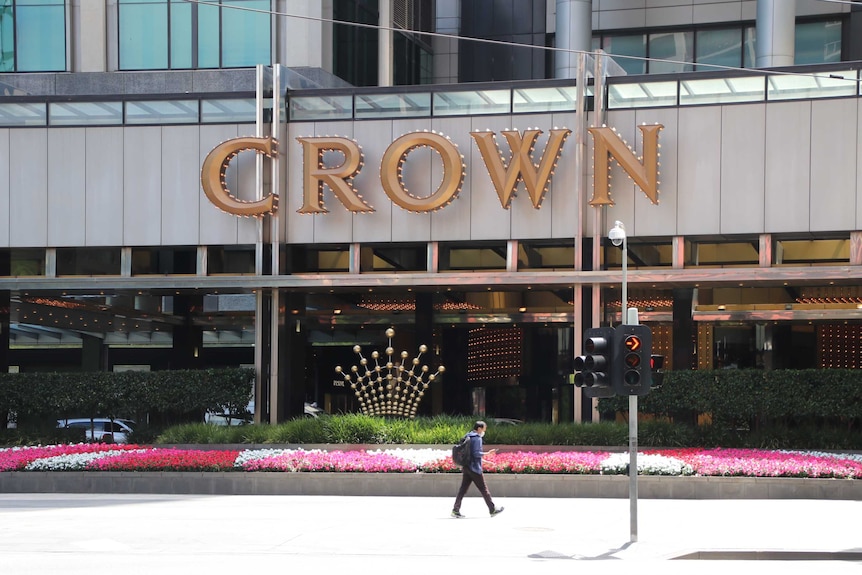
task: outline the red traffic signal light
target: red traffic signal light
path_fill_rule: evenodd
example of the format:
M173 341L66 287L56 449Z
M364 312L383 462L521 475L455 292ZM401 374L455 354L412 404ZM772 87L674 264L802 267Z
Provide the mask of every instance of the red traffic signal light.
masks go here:
M651 383L651 370L648 369L652 339L651 329L644 325L637 324L635 325L621 325L616 328L616 339L618 346L615 361L617 368L614 372L613 387L617 395L645 395L649 390Z

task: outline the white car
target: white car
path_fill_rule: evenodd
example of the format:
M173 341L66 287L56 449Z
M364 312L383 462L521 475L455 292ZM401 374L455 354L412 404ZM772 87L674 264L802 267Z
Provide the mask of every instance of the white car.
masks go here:
M110 443L127 443L134 430L135 422L130 420L122 419L98 418L71 418L67 419L59 419L57 427L63 429L85 429L85 440Z

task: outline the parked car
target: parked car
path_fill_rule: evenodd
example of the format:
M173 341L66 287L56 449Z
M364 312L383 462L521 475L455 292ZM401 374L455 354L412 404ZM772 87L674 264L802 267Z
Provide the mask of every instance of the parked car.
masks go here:
M226 409L223 413L209 412L205 413L204 419L205 423L222 426L237 425L242 425L252 423L254 411L254 401L250 401L244 413L236 414L231 414ZM325 411L318 407L316 402L312 403L305 402L304 407L304 416L316 418Z
M92 441L114 443L128 443L130 437L134 431L135 422L127 419L93 418L69 418L57 420L58 424L57 427L61 429L85 429L85 440Z

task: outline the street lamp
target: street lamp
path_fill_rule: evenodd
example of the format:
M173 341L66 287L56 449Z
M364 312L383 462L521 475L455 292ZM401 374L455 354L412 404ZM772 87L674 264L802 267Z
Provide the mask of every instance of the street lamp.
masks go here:
M637 464L638 436L637 424L638 398L637 394L630 394L629 399L629 451L630 455L629 468L630 527L630 542L637 542L637 499L638 495L637 482L638 469ZM614 246L622 246L622 303L621 324L629 325L628 312L627 283L627 235L623 223L615 220L614 227L608 232L608 238ZM633 323L638 323L636 318Z

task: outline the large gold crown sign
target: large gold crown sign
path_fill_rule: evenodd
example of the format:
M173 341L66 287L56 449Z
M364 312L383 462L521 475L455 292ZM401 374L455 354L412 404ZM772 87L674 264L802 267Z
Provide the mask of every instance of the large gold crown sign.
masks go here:
M401 363L393 361L394 348L392 346L392 338L396 332L390 327L385 333L389 340L389 344L385 351L388 358L384 365L380 363L381 356L376 350L371 353L373 367L362 353L361 346L357 345L352 350L360 357L359 366L352 366L349 373L344 372L341 366L336 366L335 371L343 376L360 402L360 407L363 414L377 416L397 416L414 418L425 391L435 379L445 371L445 367L440 365L435 373L430 373L427 365L420 365L422 356L427 350L427 346L423 344L419 346L419 354L408 363L408 351L402 351L400 355Z

